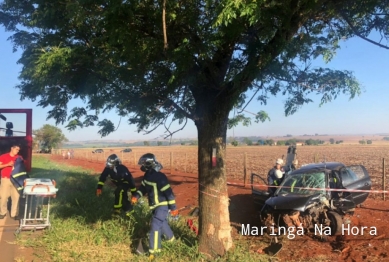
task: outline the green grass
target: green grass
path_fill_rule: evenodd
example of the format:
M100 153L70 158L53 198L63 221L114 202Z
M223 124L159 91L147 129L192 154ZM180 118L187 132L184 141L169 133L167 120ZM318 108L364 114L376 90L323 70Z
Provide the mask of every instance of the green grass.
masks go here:
M104 187L102 196L96 198L95 193L98 178L89 171L84 169L51 163L48 158L43 156L33 156L33 169L29 176L34 177L56 179L58 187L57 197L51 201L50 216L51 228L38 232L22 231L17 238L18 245L24 247L33 247L36 261L147 261L147 257L136 254L135 250L140 238L147 245L147 234L149 230L150 213L146 201L141 201L135 208L134 216L130 219L120 215L112 215L113 197L113 189L107 186ZM171 243L163 242L162 251L157 261L206 261L197 251L198 247L196 235L185 225L184 217L170 223L177 240ZM250 242L237 240L233 251L215 261L267 261L266 256L250 253ZM24 261L20 257L17 261Z

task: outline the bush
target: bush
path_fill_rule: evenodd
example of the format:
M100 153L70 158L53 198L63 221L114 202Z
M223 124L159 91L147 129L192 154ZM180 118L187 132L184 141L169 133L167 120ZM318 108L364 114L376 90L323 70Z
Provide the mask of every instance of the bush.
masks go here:
M231 142L231 145L236 146L238 146L239 142L238 144L238 141L235 140Z

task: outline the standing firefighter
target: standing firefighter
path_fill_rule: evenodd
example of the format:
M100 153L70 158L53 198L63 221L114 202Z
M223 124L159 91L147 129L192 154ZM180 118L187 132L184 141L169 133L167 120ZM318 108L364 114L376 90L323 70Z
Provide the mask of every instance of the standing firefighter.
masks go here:
M284 174L282 167L283 161L282 159L277 159L275 165L268 173L268 178L267 176L269 186L268 191L270 194L274 194L274 193L279 185L281 184Z
M111 177L111 181L116 185L115 193L114 212L119 214L122 209L128 217L133 209L130 201L129 201L127 192L130 189L132 193L136 191L134 180L131 173L126 166L122 165L120 160L116 154L113 154L108 157L106 162L106 166L100 176L97 188L96 195L100 196L102 192L102 189L107 178L109 176Z
M174 237L173 233L168 223L167 217L170 209L170 214L174 217L178 215L178 210L176 206L175 198L171 187L165 174L159 171L162 169L162 165L158 162L153 154L148 153L140 157L138 164L141 166L141 170L145 173L139 189L132 197L131 201L134 205L139 198L146 194L148 195L148 200L150 208L152 211L151 227L150 232L149 244L150 260L154 260L155 253L161 252L161 235L163 234L168 241L173 241Z

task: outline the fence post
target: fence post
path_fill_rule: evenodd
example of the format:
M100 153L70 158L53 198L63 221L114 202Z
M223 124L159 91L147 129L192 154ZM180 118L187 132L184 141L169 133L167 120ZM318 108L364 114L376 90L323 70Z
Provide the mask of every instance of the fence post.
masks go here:
M382 163L383 167L382 180L382 190L385 191L386 186L386 181L385 166L385 158L383 158L383 162ZM383 199L384 201L386 197L385 196L385 192L383 194Z
M170 160L171 174L173 174L173 152L170 152Z
M184 170L186 174L187 172L187 153L185 153L185 163Z
M244 187L246 187L247 171L247 152L244 152Z
M136 153L134 151L134 166L135 168L137 164L136 157Z

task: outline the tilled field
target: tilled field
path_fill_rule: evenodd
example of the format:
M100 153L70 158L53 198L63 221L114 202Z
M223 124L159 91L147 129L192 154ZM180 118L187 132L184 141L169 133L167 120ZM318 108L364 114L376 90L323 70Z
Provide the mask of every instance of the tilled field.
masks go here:
M293 239L281 238L284 247L277 256L279 261L389 261L389 228L388 224L389 208L389 195L386 193L386 201L382 201L382 194L371 194L362 207L357 208L351 224L355 229L354 234L347 234L335 237L330 237L324 242L318 240L308 236L297 236ZM194 206L198 204L197 161L197 149L192 147L135 147L131 153L120 153L120 149L104 149L104 154L91 154L92 149L88 150L84 149L75 150L75 159L62 159L62 155L52 155L51 160L71 165L80 166L92 169L98 173L102 171L106 157L112 153L116 153L130 169L139 184L142 173L136 163L141 154L149 152L154 153L164 166L163 170L168 176L177 199L178 207L190 205ZM352 146L340 145L332 146L306 146L298 147L297 156L300 165L318 161L338 161L348 165L363 164L372 177L373 189L382 189L383 158L389 160L389 146L359 145ZM239 184L243 182L243 168L244 157L246 153L248 174L254 172L265 177L276 159L286 154L287 147L268 146L264 147L240 147L227 149L227 170L228 180ZM239 229L242 224L250 224L254 226L259 226L258 213L253 204L249 185L245 187L238 185L230 185L228 188L231 201L230 208L230 217L234 236L250 242L250 249L246 252L260 253L271 241L265 236L239 236ZM376 234L371 236L370 231L373 227L376 228ZM362 227L367 227L362 233ZM389 171L386 166L386 174Z

